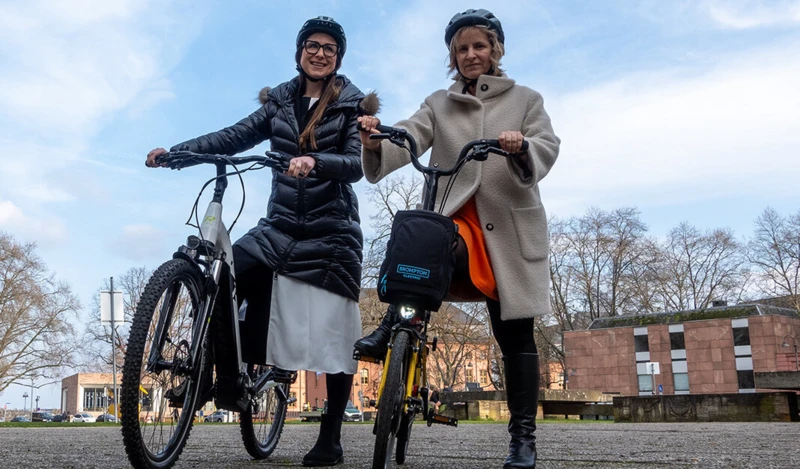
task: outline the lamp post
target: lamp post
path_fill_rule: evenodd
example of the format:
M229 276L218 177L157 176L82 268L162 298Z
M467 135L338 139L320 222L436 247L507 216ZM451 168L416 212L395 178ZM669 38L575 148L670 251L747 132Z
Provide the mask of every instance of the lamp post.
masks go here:
M39 406L38 403L39 405L40 396L37 395L35 399L36 401L36 406L35 410L37 411L39 410Z
M796 371L800 371L800 363L798 360L798 345L797 340L800 336L796 336L791 334L788 334L783 337L783 342L780 347L789 347L793 345L795 358ZM792 338L792 345L787 340L787 338Z
M29 396L29 395L26 391L23 395L24 401L24 405L23 410L24 412L27 408L27 399Z

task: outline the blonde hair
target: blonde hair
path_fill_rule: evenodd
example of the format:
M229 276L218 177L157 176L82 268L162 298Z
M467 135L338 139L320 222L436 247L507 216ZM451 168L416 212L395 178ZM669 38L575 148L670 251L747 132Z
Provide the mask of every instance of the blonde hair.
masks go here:
M343 82L339 76L335 75L327 80L316 108L299 138L299 148L302 153L317 150L315 132L317 125L321 119L329 104L335 103L338 99L343 85ZM301 80L305 81L305 76L301 76Z
M504 46L499 40L496 32L483 25L475 25L471 26L466 26L458 30L450 42L449 51L449 69L448 73L456 82L464 78L458 70L457 57L457 44L463 33L471 29L477 29L485 34L492 50L490 58L490 62L493 70L491 75L499 76L505 71L500 68L501 63L500 60L505 54Z

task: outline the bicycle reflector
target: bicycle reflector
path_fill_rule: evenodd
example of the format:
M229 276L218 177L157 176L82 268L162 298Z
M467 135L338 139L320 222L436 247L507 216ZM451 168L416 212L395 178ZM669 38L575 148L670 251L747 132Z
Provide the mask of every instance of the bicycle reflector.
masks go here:
M409 320L413 318L416 314L416 309L410 306L404 305L402 305L399 310L399 313L402 319L407 320Z

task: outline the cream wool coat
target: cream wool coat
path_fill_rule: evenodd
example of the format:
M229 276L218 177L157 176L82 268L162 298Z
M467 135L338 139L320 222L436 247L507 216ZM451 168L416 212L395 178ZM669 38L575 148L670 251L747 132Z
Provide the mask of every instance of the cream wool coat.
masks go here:
M496 139L503 130L519 130L529 143L528 162L533 177L523 178L521 170L509 159L492 154L484 162L474 161L467 163L458 175L443 212L449 217L474 196L492 268L496 279L503 320L527 318L548 313L550 309L549 243L546 214L540 198L538 182L547 175L558 155L560 140L555 136L540 94L526 87L518 85L510 78L481 75L476 86L476 96L461 93L465 82L456 82L447 90L439 90L428 97L413 116L394 125L410 132L416 138L420 155L432 147L429 165L436 163L446 169L453 165L463 145L474 139ZM362 149L363 168L367 181L376 183L392 172L411 162L407 152L387 141L382 141L380 153ZM442 177L440 181L436 207L440 205L448 178Z

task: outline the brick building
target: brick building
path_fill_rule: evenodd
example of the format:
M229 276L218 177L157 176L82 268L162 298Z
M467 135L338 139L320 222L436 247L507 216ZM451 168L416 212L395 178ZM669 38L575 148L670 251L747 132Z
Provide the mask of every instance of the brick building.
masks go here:
M565 361L571 389L586 389L626 395L650 395L658 392L660 386L664 394L737 393L757 392L753 372L795 371L800 365L795 360L794 348L790 346L793 337L800 337L800 315L796 310L760 304L745 304L688 311L595 319L587 330L566 332L564 336Z

